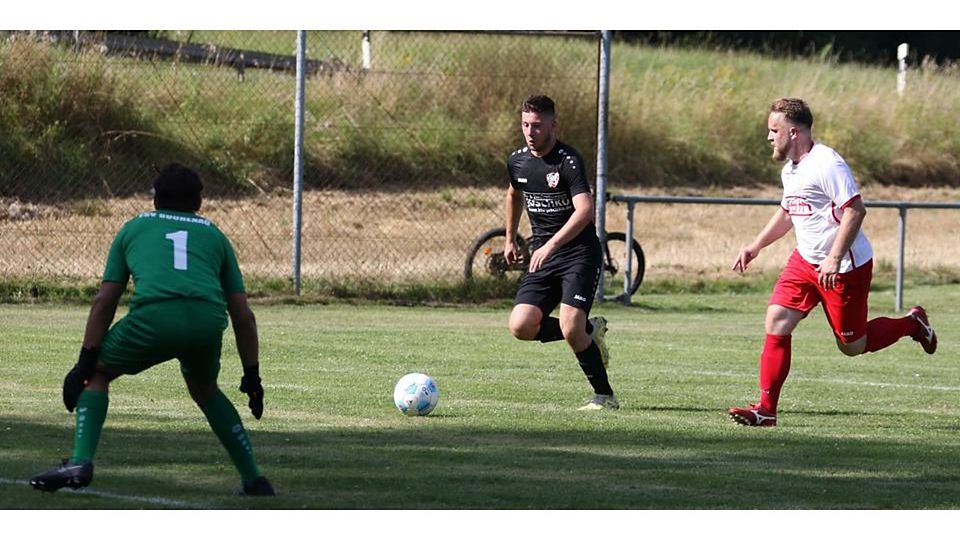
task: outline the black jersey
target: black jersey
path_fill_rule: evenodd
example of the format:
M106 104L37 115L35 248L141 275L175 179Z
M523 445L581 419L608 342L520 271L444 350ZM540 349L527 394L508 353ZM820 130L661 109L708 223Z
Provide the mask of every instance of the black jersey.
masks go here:
M574 212L573 197L578 194L591 192L582 158L573 147L557 141L553 148L545 157L535 157L527 146L513 152L506 161L512 187L523 192L525 206L533 234L533 249L540 247L562 228ZM596 230L592 220L579 235L558 249L565 252L578 246L589 246L597 242Z

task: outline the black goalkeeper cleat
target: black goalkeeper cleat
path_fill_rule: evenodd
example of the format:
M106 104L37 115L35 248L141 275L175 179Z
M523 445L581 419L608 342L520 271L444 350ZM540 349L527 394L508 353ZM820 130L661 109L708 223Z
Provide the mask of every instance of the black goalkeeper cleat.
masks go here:
M64 487L68 487L72 489L79 489L87 486L92 482L94 467L92 461L86 461L76 464L72 463L68 460L64 460L60 465L48 471L34 476L30 481L30 485L39 491L54 492Z
M241 495L252 496L275 496L275 491L268 479L264 476L260 476L254 480L243 485Z

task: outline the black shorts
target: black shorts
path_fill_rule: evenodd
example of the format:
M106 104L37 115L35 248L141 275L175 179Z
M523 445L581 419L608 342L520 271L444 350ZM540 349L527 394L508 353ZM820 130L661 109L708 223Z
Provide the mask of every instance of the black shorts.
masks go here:
M602 265L602 257L598 241L595 246L576 256L551 256L545 265L535 272L526 274L522 279L513 305L526 304L538 306L545 316L553 311L560 302L581 309L589 315L596 292Z

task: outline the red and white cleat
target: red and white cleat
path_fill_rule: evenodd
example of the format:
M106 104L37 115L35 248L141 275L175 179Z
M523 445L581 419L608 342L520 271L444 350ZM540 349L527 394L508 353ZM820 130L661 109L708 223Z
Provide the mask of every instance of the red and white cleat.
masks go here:
M937 337L933 328L930 324L926 313L923 307L919 306L915 306L909 310L908 315L918 322L918 329L910 336L919 343L927 354L934 354L937 348Z
M756 427L776 427L777 419L776 415L766 410L758 404L751 404L747 407L733 407L728 410L728 414L733 421L742 425Z

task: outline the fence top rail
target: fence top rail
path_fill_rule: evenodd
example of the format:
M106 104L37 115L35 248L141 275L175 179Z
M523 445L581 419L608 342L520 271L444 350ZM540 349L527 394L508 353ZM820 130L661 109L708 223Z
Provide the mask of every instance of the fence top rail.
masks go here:
M632 204L637 203L668 203L691 204L724 204L747 205L777 205L781 204L781 199L746 198L728 197L675 196L661 196L623 195L616 194L608 196L610 201ZM885 201L884 201L865 201L865 207L895 208L960 209L960 203L938 202Z

